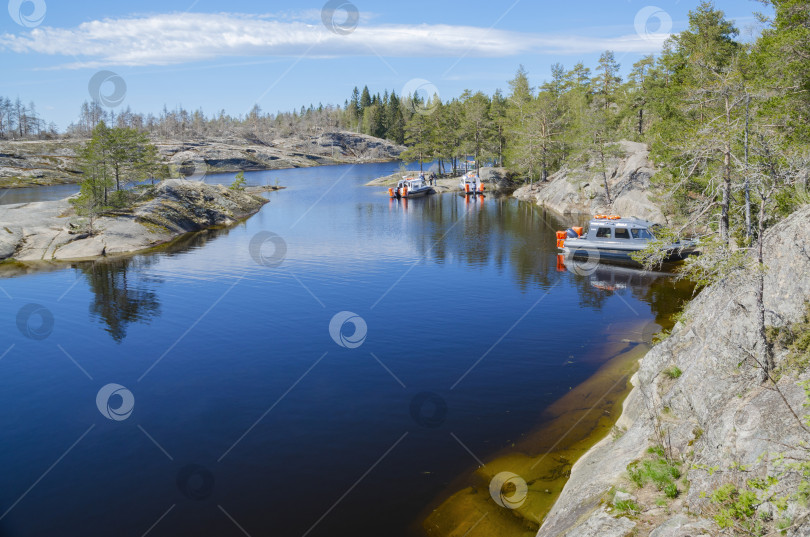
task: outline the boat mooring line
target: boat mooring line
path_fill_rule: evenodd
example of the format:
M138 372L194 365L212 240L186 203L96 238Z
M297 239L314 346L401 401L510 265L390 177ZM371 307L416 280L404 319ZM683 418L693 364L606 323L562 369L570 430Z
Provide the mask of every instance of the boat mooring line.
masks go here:
M367 475L373 471L375 467L387 457L390 452L400 444L409 433L406 431L364 474L339 498L301 537L305 537L313 531L318 525L337 506Z
M451 387L450 390L453 390L484 358L502 342L525 317L529 315L542 300L548 296L551 292L559 283L559 279L555 284L550 287L504 334L458 379Z
M309 367L263 414L241 435L219 458L216 462L221 462L260 422L298 385L327 355L328 351L320 356L316 362Z

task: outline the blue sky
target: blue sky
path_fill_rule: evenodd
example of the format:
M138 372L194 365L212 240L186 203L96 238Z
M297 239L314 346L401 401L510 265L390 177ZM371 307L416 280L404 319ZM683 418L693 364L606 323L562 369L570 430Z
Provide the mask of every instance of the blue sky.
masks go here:
M309 4L286 1L222 0L107 1L9 0L7 13L0 11L0 95L36 102L39 113L62 129L77 118L81 102L90 99L90 80L100 71L109 71L99 93L112 98L118 89L121 98L104 101L117 110L130 106L134 111L158 113L164 106L203 110L209 116L223 109L232 115L245 114L256 104L266 111L289 110L311 104L343 104L354 86L368 85L372 92L394 89L399 94L406 88L435 88L443 99L459 96L466 88L493 93L498 87L505 91L519 64L525 65L534 86L549 77L550 65L558 61L568 67L580 61L593 68L602 50L613 49L625 73L640 56L659 51L667 33L685 29L689 10L696 8L699 0L507 0L503 3L475 0L460 2L416 0L385 2L366 0L333 0ZM716 0L716 6L737 22L744 35L758 32L753 14L764 6L752 0Z

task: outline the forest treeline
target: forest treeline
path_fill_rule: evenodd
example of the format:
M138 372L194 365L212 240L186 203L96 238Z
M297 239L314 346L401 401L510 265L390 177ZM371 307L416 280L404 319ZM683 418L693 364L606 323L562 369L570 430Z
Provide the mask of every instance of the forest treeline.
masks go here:
M768 167L788 162L798 170L797 159L810 140L810 9L803 0L760 0L774 10L772 18L761 17L763 30L756 40L740 40L739 29L708 1L701 2L690 14L688 29L669 38L660 54L639 59L623 79L619 63L611 50L603 53L595 66L553 64L550 78L534 88L525 69L520 67L506 89L490 95L470 90L455 98L443 101L436 95L397 95L394 91L374 94L367 87L355 89L342 105L312 105L290 112L266 113L257 105L245 115L231 116L223 111L208 117L201 110L165 109L158 115L133 113L130 109L106 109L97 101L83 103L78 120L67 128L65 136L87 137L101 121L111 128L129 128L153 137L199 137L238 136L260 140L341 130L360 132L407 145L405 159L439 163L441 171L451 171L470 154L478 161L504 165L527 180L544 180L559 168L589 161L598 168L618 152L616 141L626 139L648 143L657 166L663 170L655 179L668 193L661 203L693 225L698 217L712 216L720 236L753 238L758 208L755 180L767 175ZM52 137L58 135L37 116L34 106L0 98L0 138ZM768 198L786 213L797 200L779 187Z

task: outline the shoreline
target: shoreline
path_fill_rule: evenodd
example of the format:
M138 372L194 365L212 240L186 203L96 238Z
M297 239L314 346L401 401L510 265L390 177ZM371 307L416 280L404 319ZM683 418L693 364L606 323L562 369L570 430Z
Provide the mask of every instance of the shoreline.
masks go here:
M92 229L83 228L68 198L52 201L0 205L0 263L13 266L46 263L65 263L140 253L172 242L190 233L211 229L220 229L232 226L254 215L271 200L259 194L285 188L274 186L247 187L244 191L231 190L223 186L176 179L162 182L155 186L151 196L125 211L103 215L96 218Z
M244 172L286 170L306 168L314 168L332 166L398 162L399 158L367 159L353 161L351 160L314 164L311 166L294 166L254 167L245 167L221 168L205 173L204 177ZM17 189L46 187L62 185L79 185L83 178L80 176L73 177L67 175L64 180L56 180L49 182L40 182L34 181L22 183L15 182L10 184L5 184L4 179L19 179L15 177L9 178L0 178L0 191L8 189L13 190ZM174 179L184 180L192 176L182 176Z
M315 135L302 134L265 140L247 139L236 135L210 138L171 138L151 137L151 141L157 148L160 161L181 176L304 168L331 165L396 162L404 148L385 140L357 133L339 130ZM61 138L50 140L0 140L0 189L81 183L82 175L78 167L77 156L81 147L87 142L87 138Z
M456 478L449 486L447 492L420 515L421 533L430 537L444 537L466 532L467 537L498 535L502 537L523 537L529 531L536 533L560 496L570 477L571 468L595 446L617 432L616 424L622 415L626 400L634 388L631 381L643 359L652 347L651 342L641 341L648 335L646 328L650 323L645 322L624 333L628 337L618 341L608 341L598 353L610 356L592 375L544 409L539 421L524 438L511 447L503 449L485 460L486 466L477 468ZM513 510L498 506L490 497L489 485L493 477L500 472L511 472L523 478L529 487L526 501L517 509ZM661 329L671 328L671 314Z
M757 348L749 334L755 333L754 278L738 273L711 284L689 301L669 335L646 353L631 381L633 385L624 402L617 423L620 436L598 441L573 465L568 482L537 533L537 537L623 535L696 535L713 534L721 527L708 499L727 483L749 483L750 476L774 476L775 482L762 489L762 494L778 495L800 484L782 473L779 461L807 439L795 410L806 406L807 396L800 382L808 379L806 364L803 369L779 369L793 359L789 348L775 346L773 358L780 376L773 386L763 383L760 366L741 361L741 357ZM794 323L805 323L810 291L807 256L796 256L786 245L807 247L810 207L804 206L767 232L763 245L769 264L763 278L765 308L789 327ZM639 460L651 460L656 445L681 469L674 496L665 496L655 485L633 483L627 467ZM784 509L794 530L782 533L797 537L810 531L810 513L799 498L784 496ZM765 500L752 508L749 519L777 525L778 518L762 516L772 500ZM619 508L618 490L636 504L631 513Z
M519 187L511 181L512 174L504 168L482 167L480 171L480 177L485 186L484 196L490 194L498 195L510 194ZM421 172L406 170L395 172L387 176L379 177L367 182L362 186L388 188L396 185L403 175L416 176ZM437 178L436 183L433 187L435 194L456 193L462 194L459 184L464 174L445 178Z

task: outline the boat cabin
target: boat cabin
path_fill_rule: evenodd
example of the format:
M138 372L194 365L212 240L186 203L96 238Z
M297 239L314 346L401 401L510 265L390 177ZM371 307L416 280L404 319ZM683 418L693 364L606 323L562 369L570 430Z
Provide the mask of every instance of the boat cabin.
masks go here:
M608 259L624 261L631 261L634 253L645 249L656 237L656 232L659 226L649 221L637 218L624 218L614 215L597 215L590 221L586 234L580 226L557 232L557 247L566 253L576 257L593 256L597 259ZM677 240L673 243L661 245L666 261L679 260L696 253L697 242L693 240Z
M654 229L656 225L651 222L635 218L601 217L598 216L590 221L587 234L583 238L590 240L600 241L604 242L611 241L622 241L626 240L647 242L655 239L654 233Z

